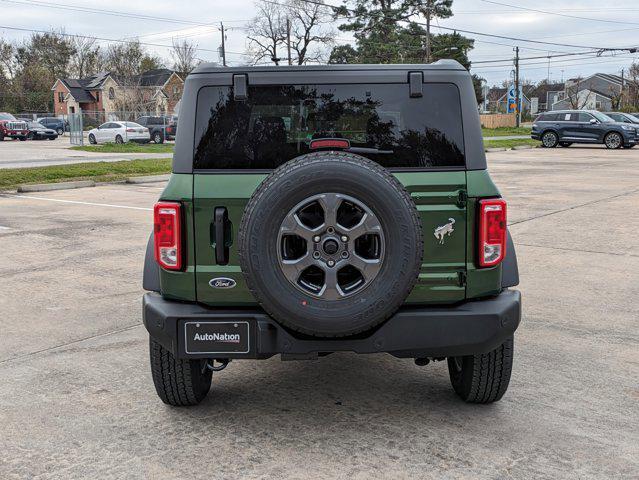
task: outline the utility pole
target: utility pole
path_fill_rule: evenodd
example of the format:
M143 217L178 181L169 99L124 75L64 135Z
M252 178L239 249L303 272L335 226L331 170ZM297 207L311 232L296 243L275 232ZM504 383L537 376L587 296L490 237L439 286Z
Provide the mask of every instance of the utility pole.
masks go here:
M426 11L427 11L426 18L426 63L431 63L431 44L430 27L432 7L432 0L427 0Z
M519 85L520 83L519 60L519 48L517 45L515 48L515 88L516 110L516 126L520 128L521 118L521 113L520 102L521 102Z
M290 18L287 17L286 21L287 35L287 46L288 66L292 65L291 44L291 25Z
M221 37L222 41L221 46L221 51L220 51L222 59L223 66L225 67L227 66L226 62L225 41L225 34L224 29L223 22L220 22L221 28Z
M619 104L617 108L619 109L623 106L624 86L624 76L625 70L623 67L621 70L621 88L620 95Z

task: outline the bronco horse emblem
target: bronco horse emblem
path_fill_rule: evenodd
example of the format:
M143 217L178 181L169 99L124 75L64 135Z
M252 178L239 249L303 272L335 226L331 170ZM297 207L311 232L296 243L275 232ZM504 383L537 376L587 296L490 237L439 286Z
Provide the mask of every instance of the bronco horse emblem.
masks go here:
M434 232L434 236L439 240L439 244L444 244L444 239L445 235L450 236L454 231L453 226L455 222L455 219L449 217L449 223L445 224L436 228Z

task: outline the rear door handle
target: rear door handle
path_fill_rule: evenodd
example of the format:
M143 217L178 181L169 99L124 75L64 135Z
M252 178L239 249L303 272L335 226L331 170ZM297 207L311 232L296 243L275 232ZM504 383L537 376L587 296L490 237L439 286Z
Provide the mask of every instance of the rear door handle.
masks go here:
M214 217L212 226L214 231L212 236L215 244L215 260L218 265L227 265L229 261L229 248L231 241L231 225L232 225L228 218L228 210L224 207L216 207L214 211Z

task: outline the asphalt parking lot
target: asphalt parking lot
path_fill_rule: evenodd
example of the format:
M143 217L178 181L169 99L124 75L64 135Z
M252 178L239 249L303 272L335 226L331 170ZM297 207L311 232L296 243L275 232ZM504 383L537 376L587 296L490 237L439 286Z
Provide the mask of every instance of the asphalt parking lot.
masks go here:
M53 141L45 140L27 141L23 142L9 139L0 142L0 168L14 168L33 167L90 162L152 158L170 158L173 154L143 153L126 154L118 153L104 153L69 150L70 144L69 133Z
M515 366L509 390L501 402L487 406L466 405L457 400L450 386L444 361L417 368L412 361L381 355L336 354L313 362L237 361L215 376L212 391L200 407L175 410L162 404L154 392L148 365L147 334L141 323L141 271L153 204L162 186L108 185L94 188L0 197L1 292L0 345L0 478L340 478L357 479L380 478L637 478L639 474L639 302L639 149L612 151L596 148L570 148L491 153L489 159L492 176L508 201L510 228L517 248L525 313L515 340Z

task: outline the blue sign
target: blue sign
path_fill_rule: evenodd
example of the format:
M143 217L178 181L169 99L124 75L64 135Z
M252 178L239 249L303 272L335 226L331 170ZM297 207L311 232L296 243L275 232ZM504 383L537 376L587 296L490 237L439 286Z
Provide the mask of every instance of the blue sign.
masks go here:
M519 108L517 108L517 103L516 99L515 88L513 84L508 88L507 99L507 113L513 113L521 111L522 98L523 98L522 86L520 84L519 91Z

